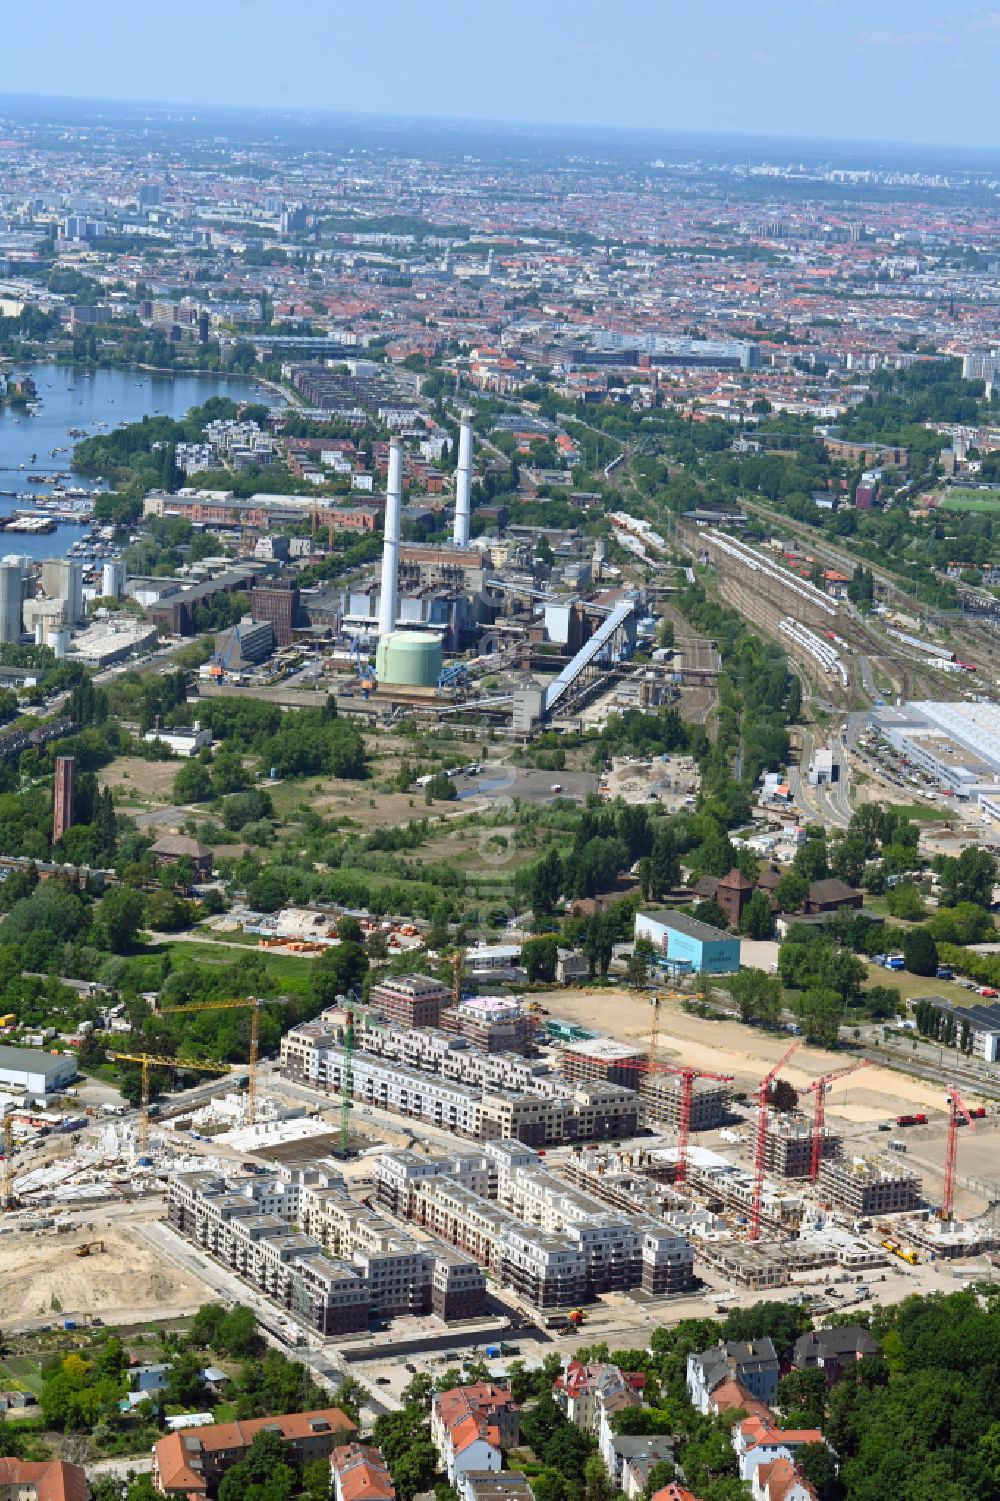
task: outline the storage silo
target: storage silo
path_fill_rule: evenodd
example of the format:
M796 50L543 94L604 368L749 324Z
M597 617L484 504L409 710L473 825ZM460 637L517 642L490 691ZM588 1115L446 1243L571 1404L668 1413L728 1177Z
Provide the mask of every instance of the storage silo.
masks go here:
M15 563L1 563L0 568L0 642L9 643L17 643L20 639L22 628L22 577L20 567Z
M443 645L440 637L430 632L414 631L396 631L379 638L376 657L376 671L379 688L391 687L432 688L436 686L443 666Z

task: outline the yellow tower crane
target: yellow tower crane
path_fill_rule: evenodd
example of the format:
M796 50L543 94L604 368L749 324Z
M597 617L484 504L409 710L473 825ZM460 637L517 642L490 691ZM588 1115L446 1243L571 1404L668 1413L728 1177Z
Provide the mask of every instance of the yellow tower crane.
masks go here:
M220 1074L229 1072L227 1065L160 1056L147 1053L136 1054L120 1052L113 1052L107 1055L115 1061L137 1063L141 1066L141 1091L139 1129L137 1143L137 1154L144 1154L148 1148L149 1122L150 1067L161 1067L181 1071L188 1070Z
M190 1003L162 1009L161 1016L222 1010L251 1009L251 1032L249 1049L246 1124L252 1126L256 1119L256 1092L259 1045L259 1019L261 1002L257 997L227 1001Z
M4 1160L3 1166L2 1207L4 1211L11 1211L15 1206L13 1180L13 1113L9 1111L3 1115L2 1133Z
M649 1038L647 1060L647 1071L651 1077L656 1068L659 1037L661 997L658 993L654 993L651 998L652 1011Z

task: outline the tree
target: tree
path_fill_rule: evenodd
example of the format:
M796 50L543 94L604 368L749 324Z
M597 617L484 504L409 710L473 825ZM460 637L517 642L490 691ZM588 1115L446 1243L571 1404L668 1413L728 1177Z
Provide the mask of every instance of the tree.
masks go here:
M758 890L753 893L742 914L740 926L743 933L750 940L765 940L771 937L773 929L773 920L770 902L765 892Z
M202 1372L204 1365L202 1356L195 1350L184 1350L175 1355L171 1362L167 1373L166 1400L187 1410L199 1410L204 1400L206 1390Z
M741 1020L747 1023L752 1022L772 1023L778 1019L781 1009L781 982L780 977L755 968L740 969L729 981L730 990L738 1007Z
M771 1106L777 1113L787 1113L795 1110L798 1103L798 1093L789 1081L777 1077L769 1088L768 1095Z
M298 1479L296 1472L288 1463L290 1450L278 1435L265 1429L256 1433L245 1457L227 1470L219 1484L217 1501L289 1501L297 1487Z
M925 910L917 885L911 880L901 880L889 888L886 895L886 906L891 916L904 921L917 921L924 917Z
M775 888L774 897L780 911L784 913L796 912L801 908L808 893L809 882L798 872L793 870L786 873Z
M334 1004L338 995L346 995L353 990L359 991L369 966L369 958L359 943L343 942L328 948L311 967L310 988L314 998L326 1007Z
M532 869L529 882L529 898L536 924L552 912L563 889L563 874L562 863L557 850L552 847Z
M969 844L956 859L946 857L935 862L941 878L941 899L944 905L952 907L961 902L971 902L983 907L990 907L992 899L992 890L996 877L996 859L990 851Z
M116 886L108 890L100 902L99 919L111 951L117 954L126 954L133 951L138 941L138 933L145 909L145 900L142 893L126 886Z
M522 948L522 962L530 982L544 981L551 982L555 979L558 954L558 943L554 937L541 937L527 941Z
M825 1372L820 1368L793 1370L779 1382L777 1396L778 1404L787 1422L789 1415L796 1414L796 1426L811 1427L822 1427L828 1391Z
M796 1009L805 1029L807 1040L826 1047L835 1047L839 1037L839 1029L843 1016L843 1002L835 990L816 986L807 991Z
M208 800L215 794L209 770L197 760L189 760L178 772L174 780L173 793L174 800L181 804L194 803Z
M661 826L654 834L649 860L650 897L654 900L659 900L663 895L676 887L680 883L681 873L680 860L674 835L669 826Z
M907 970L912 974L923 976L935 976L938 965L938 952L936 943L930 932L922 928L914 928L906 931L903 936L901 945Z
M798 1467L816 1491L821 1501L831 1501L837 1493L838 1480L837 1461L825 1442L815 1442L803 1446L796 1451L795 1459Z

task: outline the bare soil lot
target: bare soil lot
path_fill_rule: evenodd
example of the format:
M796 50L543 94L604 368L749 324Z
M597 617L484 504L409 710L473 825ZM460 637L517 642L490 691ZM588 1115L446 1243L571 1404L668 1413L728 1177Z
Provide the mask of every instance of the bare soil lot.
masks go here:
M9 1327L56 1315L110 1315L116 1322L190 1312L206 1300L206 1287L171 1262L164 1261L141 1237L114 1227L57 1236L54 1231L9 1236L0 1241L0 1327ZM79 1244L96 1239L102 1239L105 1249L80 1258L75 1253Z
M664 1001L661 1007L658 1057L665 1063L681 1063L734 1076L734 1091L750 1091L779 1059L793 1040L785 1033L768 1032L723 1019L714 1020L687 1013L678 1001ZM914 1108L937 1112L944 1118L942 1091L933 1084L877 1067L870 1067L833 1085L827 1101L827 1115L858 1123L873 1122ZM624 990L565 989L535 995L553 1015L631 1042L647 1043L650 1023L649 997ZM802 1090L810 1081L845 1065L845 1055L802 1044L781 1074L797 1089Z
M165 804L173 802L172 787L181 763L177 761L147 761L140 757L123 757L97 772L99 787L109 786L120 798L123 804Z

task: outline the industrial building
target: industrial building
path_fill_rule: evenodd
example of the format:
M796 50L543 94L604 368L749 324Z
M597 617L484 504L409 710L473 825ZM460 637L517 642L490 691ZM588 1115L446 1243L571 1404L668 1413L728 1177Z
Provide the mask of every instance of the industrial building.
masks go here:
M859 1158L826 1160L821 1165L818 1183L820 1195L854 1216L870 1216L906 1212L918 1206L923 1188L920 1179L914 1174L901 1169L891 1169L881 1163Z
M678 911L669 909L657 909L635 913L635 939L647 938L668 962L687 972L715 974L736 972L740 966L740 939Z
M236 671L259 664L270 657L275 648L275 630L270 620L256 621L249 617L244 617L234 626L218 634L215 639L215 654L218 660L225 663L227 670Z
M159 636L155 626L133 616L124 615L97 620L73 637L68 654L90 667L100 669L125 660L130 656L154 646Z
M953 1019L956 1025L956 1043L961 1047L964 1033L966 1052L988 1063L996 1063L1000 1057L1000 1003L959 1006L942 997L930 995L920 998L922 1003L931 1006Z
M0 1087L41 1096L57 1093L77 1077L76 1057L70 1053L57 1053L0 1045Z
M19 564L4 562L0 564L0 643L19 643L22 632L22 574Z
M913 766L929 775L942 787L958 797L978 801L983 793L996 799L1000 792L1000 708L992 702L949 702L925 700L907 702L899 707L885 706L872 709L870 722L899 754Z

